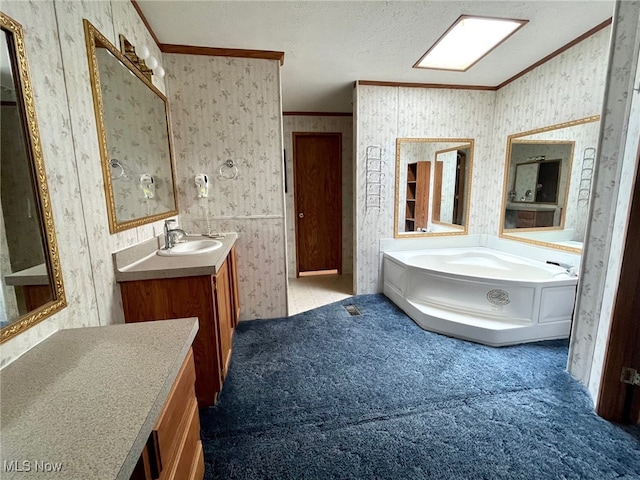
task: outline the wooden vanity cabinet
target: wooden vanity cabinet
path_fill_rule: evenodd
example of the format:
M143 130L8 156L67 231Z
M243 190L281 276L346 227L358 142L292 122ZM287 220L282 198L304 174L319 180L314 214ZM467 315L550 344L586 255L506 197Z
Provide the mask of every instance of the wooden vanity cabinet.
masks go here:
M131 480L202 480L204 473L204 462L202 444L200 438L200 427L197 403L194 387L196 376L193 353L191 349L180 370L139 460L131 476Z
M193 344L196 375L195 388L199 407L206 407L214 404L221 389L229 366L232 350L232 338L239 315L239 307L235 247L233 247L216 275L210 275L130 281L120 282L125 319L127 323L194 317L199 318L199 329Z
M554 211L526 210L512 210L515 214L515 227L518 228L552 227L554 222Z

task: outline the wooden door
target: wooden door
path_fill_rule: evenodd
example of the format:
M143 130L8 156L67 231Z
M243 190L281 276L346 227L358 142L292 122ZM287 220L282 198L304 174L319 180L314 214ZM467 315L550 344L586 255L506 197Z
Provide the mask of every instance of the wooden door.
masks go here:
M296 230L296 243L297 277L302 272L336 270L341 274L342 252L342 182L341 133L293 133L294 179Z
M623 423L640 424L640 385L636 386L622 382L622 377L630 378L634 375L624 375L623 369L628 368L636 371L640 376L640 294L640 250L637 245L637 240L640 235L640 169L637 169L627 228L622 266L610 330L602 377L601 387L596 409L598 414L608 420ZM640 166L640 147L636 164Z
M429 213L430 184L431 176L431 161L419 161L417 164L416 185L415 226L416 230L419 228L425 229L428 227Z
M442 190L443 172L443 161L435 161L434 178L434 189L432 211L432 219L437 222L441 221L440 217L441 217Z
M457 225L463 225L465 202L465 188L466 166L466 154L462 151L458 151L457 154L456 181L454 201L453 223Z

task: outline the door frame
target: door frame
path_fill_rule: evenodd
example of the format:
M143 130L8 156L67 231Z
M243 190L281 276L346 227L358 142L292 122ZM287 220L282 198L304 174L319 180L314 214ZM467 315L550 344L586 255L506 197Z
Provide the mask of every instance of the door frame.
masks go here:
M295 248L296 278L300 277L299 248L299 243L298 238L299 234L298 223L298 193L299 189L297 177L297 162L296 137L336 137L339 141L339 161L340 175L337 177L340 179L338 191L339 195L337 202L339 206L339 236L338 261L338 275L342 275L343 247L343 241L342 234L344 217L343 213L342 168L343 164L342 145L342 132L292 132L293 168L293 192L295 239Z
M640 337L640 299L636 297L640 287L640 251L635 244L640 234L640 144L637 151L635 180L627 223L621 268L609 333L596 410L598 415L610 421L621 423L640 423L640 386L632 386L621 382L622 367L640 368L640 347L637 342Z

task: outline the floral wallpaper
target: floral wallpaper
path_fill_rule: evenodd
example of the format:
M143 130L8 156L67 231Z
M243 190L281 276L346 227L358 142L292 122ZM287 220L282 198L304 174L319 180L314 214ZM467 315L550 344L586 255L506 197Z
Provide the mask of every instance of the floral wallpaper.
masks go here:
M342 134L342 268L343 275L353 273L353 118L338 116L306 116L284 115L283 120L283 135L284 149L286 153L286 183L288 187L286 194L287 255L288 273L289 277L295 277L296 273L295 218L293 164L293 155L292 132L338 132Z
M97 1L59 0L45 2L37 0L3 0L1 10L23 25L28 60L35 97L35 102L56 230L63 277L68 307L3 344L0 355L0 365L4 366L35 345L61 328L103 325L124 322L119 289L115 281L111 253L149 238L162 229L161 222L128 230L115 235L109 233L105 198L82 20L86 18L117 46L117 34L124 33L135 44L145 43L162 63L159 50L130 2L102 0ZM164 80L153 79L157 87L164 91Z
M482 209L486 212L485 221L488 233L497 234L499 230L500 212L501 204L492 199L502 198L503 178L508 136L524 132L598 115L601 111L607 67L607 54L611 27L606 27L568 50L504 87L496 92L496 120L495 125L493 165L498 181L484 183L482 189L486 188L486 197L483 201ZM547 132L540 137L546 139L555 139L554 134ZM565 139L569 136L557 130L559 139ZM582 147L576 143L576 153Z
M97 48L96 52L103 103L103 120L105 127L108 152L111 165L112 188L116 206L116 218L122 222L169 211L175 209L175 202L173 190L168 125L164 101L135 76L115 57L105 48ZM142 175L151 176L153 188L144 190L140 181Z
M356 181L356 210L354 275L356 294L381 292L379 239L393 237L395 190L395 138L475 138L474 160L469 227L469 233L486 233L484 212L475 206L480 203L484 194L477 184L493 174L488 166L492 164L494 155L492 150L495 92L485 91L369 86L358 85L355 92L357 109L357 128L355 169ZM367 146L380 145L383 150L383 180L380 209L366 209Z
M569 371L589 387L591 393L596 399L599 388L613 306L615 300L622 260L623 242L636 166L636 157L640 140L640 94L636 89L640 81L640 2L617 2L617 22L612 33L611 62L609 66L608 87L604 100L599 143L598 166L593 183L592 202L589 213L587 240L582 259L582 277L579 286L569 359Z
M90 239L91 264L100 324L122 323L124 319L119 287L115 280L111 256L113 252L145 240L162 231L162 222L131 229L112 235L109 231L94 108L89 77L88 64L82 19L87 19L115 45L119 46L118 35L123 32L130 41L147 45L153 54L162 63L160 54L152 38L130 2L78 0L54 0L61 40L60 46L64 65L64 74L68 92L74 143L86 229ZM137 33L133 40L124 28L132 29L134 25ZM153 79L159 89L164 91L164 82Z
M595 166L595 157L597 150L599 126L599 121L590 121L590 122L520 137L518 140L569 141L574 142L574 146L569 181L569 189L565 214L565 239L582 242L585 236L588 208L588 194L580 191L582 186L589 187L590 182L582 183L583 179L592 178L593 174L589 169ZM515 170L514 166L510 174L510 180ZM564 185L565 181L562 177L560 184ZM559 197L563 198L564 192ZM511 179L508 185L512 184ZM563 166L563 176L565 171ZM583 166L585 170L583 175Z
M450 152L441 153L436 156L436 162L443 162L442 173L442 184L440 210L440 222L453 224L453 212L455 191L457 163L457 151L448 151Z
M96 310L95 292L91 280L92 276L87 236L79 194L78 176L76 169L69 110L65 84L62 59L60 55L56 15L53 3L36 1L2 1L2 11L21 24L24 30L26 50L32 84L46 172L56 230L63 277L68 306L57 314L4 343L0 351L0 365L4 366L31 347L61 328L98 325L98 316L90 314Z
M284 212L284 175L280 94L280 66L278 61L174 54L168 54L163 57L166 63L168 96L171 110L178 181L179 208L182 225L188 232L237 231L239 235L237 250L241 319L269 318L287 316L286 242ZM199 172L208 175L210 186L208 199L198 199L194 179ZM233 168L226 165L228 160L234 161Z

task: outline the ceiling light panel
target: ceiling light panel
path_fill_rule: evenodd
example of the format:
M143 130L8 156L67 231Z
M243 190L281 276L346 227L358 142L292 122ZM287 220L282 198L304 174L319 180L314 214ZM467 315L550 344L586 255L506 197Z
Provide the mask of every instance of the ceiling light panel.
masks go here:
M462 71L467 70L496 47L528 22L527 20L508 19L462 15L454 23L422 57L413 67L417 68Z

